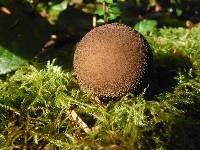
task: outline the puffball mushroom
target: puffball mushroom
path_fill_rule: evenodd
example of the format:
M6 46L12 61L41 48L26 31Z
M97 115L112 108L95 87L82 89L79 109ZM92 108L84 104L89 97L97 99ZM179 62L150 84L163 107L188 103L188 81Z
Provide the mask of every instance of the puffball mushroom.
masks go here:
M151 49L148 43L143 36L133 29L125 25L117 23L113 23L100 26L93 29L84 36L79 43L75 51L73 64L75 73L80 83L80 86L83 91L91 91L97 96L114 97L112 98L122 96L130 92L135 92L141 88L141 84L144 84L145 79L148 75L152 62L152 54Z

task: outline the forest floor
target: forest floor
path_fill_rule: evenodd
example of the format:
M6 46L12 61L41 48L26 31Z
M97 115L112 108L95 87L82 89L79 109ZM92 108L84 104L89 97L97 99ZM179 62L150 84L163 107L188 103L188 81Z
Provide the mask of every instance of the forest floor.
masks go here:
M62 68L55 60L49 61L45 67L38 64L24 65L0 80L0 149L66 149L82 149L86 150L93 149L148 149L171 150L175 149L188 150L196 150L200 149L200 67L200 27L194 27L190 29L180 28L161 28L144 35L152 48L154 57L153 67L151 69L151 79L147 88L140 95L128 94L117 101L111 100L104 104L97 103L90 93L83 93L80 89L78 85L72 69L66 67ZM72 55L70 52L69 56L72 61Z

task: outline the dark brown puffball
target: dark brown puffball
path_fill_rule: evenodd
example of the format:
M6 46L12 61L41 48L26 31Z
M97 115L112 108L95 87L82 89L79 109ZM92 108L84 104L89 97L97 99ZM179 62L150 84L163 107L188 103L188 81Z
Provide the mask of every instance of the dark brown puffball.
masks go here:
M136 91L140 88L148 74L152 63L152 54L151 49L148 43L143 36L133 29L125 25L116 23L112 23L95 28L86 34L79 43L75 51L73 64L75 72L80 83L81 89L84 91L92 91L95 95L99 96L112 97L117 97L122 96L130 92Z

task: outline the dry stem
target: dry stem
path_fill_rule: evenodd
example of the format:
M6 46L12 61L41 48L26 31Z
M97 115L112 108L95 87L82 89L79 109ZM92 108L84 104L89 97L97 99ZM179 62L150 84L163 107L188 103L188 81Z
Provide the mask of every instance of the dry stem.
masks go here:
M75 110L72 109L70 112L72 119L78 126L82 128L85 133L90 133L91 131L91 130L88 126L81 118L82 117L79 117Z

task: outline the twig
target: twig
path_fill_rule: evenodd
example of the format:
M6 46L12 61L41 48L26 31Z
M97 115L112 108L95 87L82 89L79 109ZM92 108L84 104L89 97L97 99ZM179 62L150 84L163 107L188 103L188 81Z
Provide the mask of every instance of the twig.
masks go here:
M79 126L83 129L85 133L90 133L91 131L91 130L88 126L81 118L82 117L79 117L77 113L76 114L75 110L72 109L70 112L72 120Z
M97 20L96 15L93 15L92 24L93 28L97 27L96 26Z
M102 7L103 7L104 17L104 23L107 23L108 22L106 12L106 7L107 7L105 2L103 2Z
M103 108L105 108L105 106L103 102L96 96L92 96L92 101L93 99L95 103L99 106Z
M11 12L8 8L4 7L0 7L0 11L8 15L12 14L11 13Z

